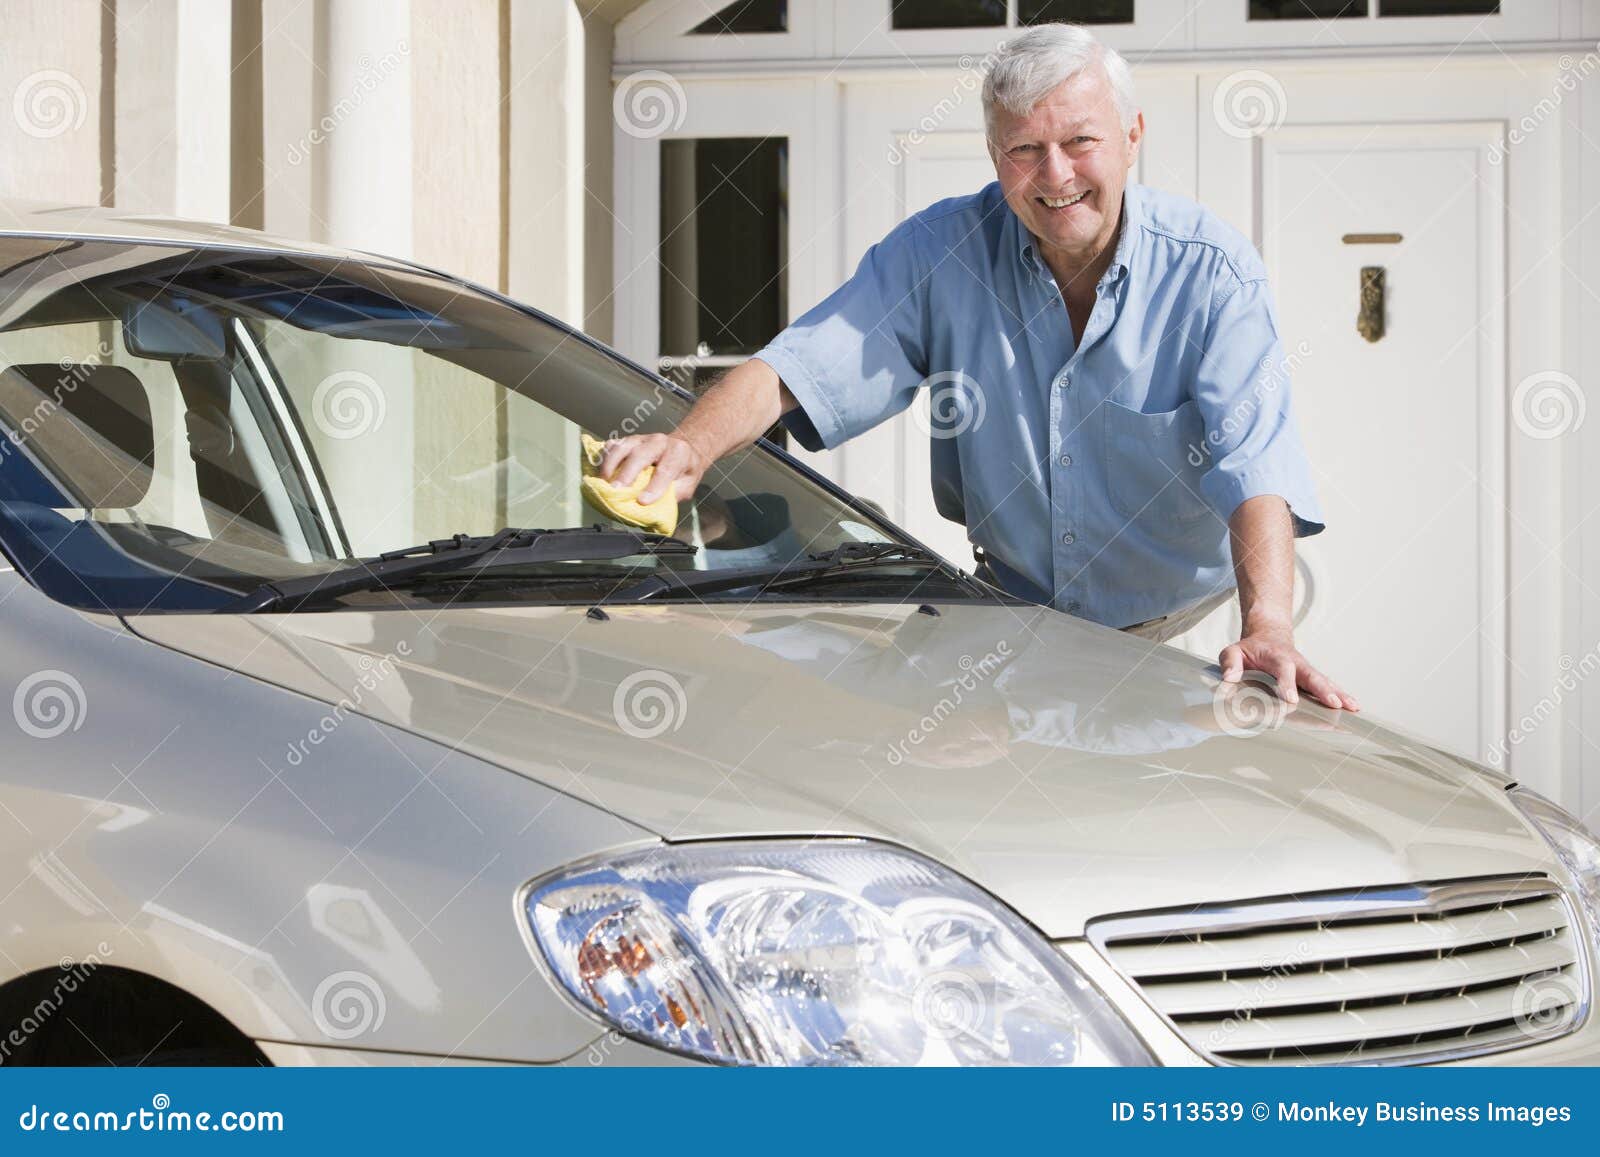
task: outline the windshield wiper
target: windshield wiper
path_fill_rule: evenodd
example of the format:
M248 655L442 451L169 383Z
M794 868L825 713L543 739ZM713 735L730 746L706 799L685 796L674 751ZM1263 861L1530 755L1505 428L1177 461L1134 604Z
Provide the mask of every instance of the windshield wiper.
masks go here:
M698 547L666 535L608 528L595 526L548 529L507 528L491 536L457 535L377 555L348 567L322 574L267 582L219 609L217 613L256 613L297 608L310 601L322 602L352 593L393 588L423 577L477 575L491 568L541 563L602 561L639 555L693 555Z
M943 559L921 548L901 543L865 543L853 542L840 545L827 551L809 554L806 562L795 562L779 567L772 566L684 572L660 570L632 585L619 589L601 601L603 605L640 601L666 595L704 594L756 586L761 594L769 589L802 584L825 578L879 569L885 565L907 565L945 570Z

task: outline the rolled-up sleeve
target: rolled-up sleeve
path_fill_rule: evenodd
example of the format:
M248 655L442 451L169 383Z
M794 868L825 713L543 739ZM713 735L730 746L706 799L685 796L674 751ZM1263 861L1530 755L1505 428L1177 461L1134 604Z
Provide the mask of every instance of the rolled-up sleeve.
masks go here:
M1233 278L1230 286L1219 290L1194 386L1194 397L1204 423L1209 466L1201 479L1202 496L1225 521L1244 500L1261 495L1279 495L1289 504L1297 538L1315 534L1324 529L1324 521L1292 410L1290 380L1294 365L1284 354L1277 329L1274 304L1266 277Z
M909 407L926 378L927 278L917 246L917 222L908 219L866 252L852 277L788 327L755 355L775 370L800 404L783 418L788 429L808 450L831 449Z

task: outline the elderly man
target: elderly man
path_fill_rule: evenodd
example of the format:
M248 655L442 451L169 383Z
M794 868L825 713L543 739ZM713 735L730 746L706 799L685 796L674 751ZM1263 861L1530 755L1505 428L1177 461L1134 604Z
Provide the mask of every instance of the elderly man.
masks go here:
M1007 42L986 79L983 94L989 148L998 180L975 194L942 201L908 218L868 251L851 279L707 391L673 433L630 436L609 444L600 472L626 485L647 465L656 466L644 502L668 492L687 500L713 461L752 442L780 416L803 446L830 449L907 408L924 385L933 392L933 489L940 513L965 525L985 576L1015 595L1159 641L1179 634L1238 591L1243 630L1219 657L1225 681L1253 668L1275 676L1280 696L1295 703L1298 687L1331 708L1359 709L1355 699L1306 662L1292 637L1293 538L1322 530L1322 518L1294 421L1264 265L1248 240L1192 201L1127 182L1144 133L1127 63L1079 26L1042 24Z

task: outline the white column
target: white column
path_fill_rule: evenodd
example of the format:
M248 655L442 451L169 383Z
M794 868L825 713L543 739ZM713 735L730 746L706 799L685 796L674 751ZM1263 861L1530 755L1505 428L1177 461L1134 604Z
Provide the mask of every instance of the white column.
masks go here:
M263 0L262 21L264 226L269 232L404 257L414 254L414 129L412 4L406 0Z
M99 202L101 185L101 110L102 78L100 6L96 0L68 0L43 6L28 0L0 0L0 197L92 205Z
M154 0L140 5L118 5L115 94L116 130L114 202L118 208L225 223L229 220L231 5L205 0Z
M309 137L321 111L316 111L319 69L316 38L319 10L325 7L325 0L262 0L262 55L263 229L288 238L318 239L324 236L324 227L314 211L314 171L317 153Z
M574 325L582 325L585 215L584 157L585 27L576 5L568 0L551 0L537 4L512 5L510 78L509 293Z

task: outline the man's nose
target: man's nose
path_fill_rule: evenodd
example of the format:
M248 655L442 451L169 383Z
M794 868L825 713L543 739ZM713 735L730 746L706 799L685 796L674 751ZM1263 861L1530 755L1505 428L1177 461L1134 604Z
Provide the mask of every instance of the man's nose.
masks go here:
M1042 172L1045 182L1053 191L1068 188L1076 172L1070 157L1062 146L1054 143L1047 145Z

